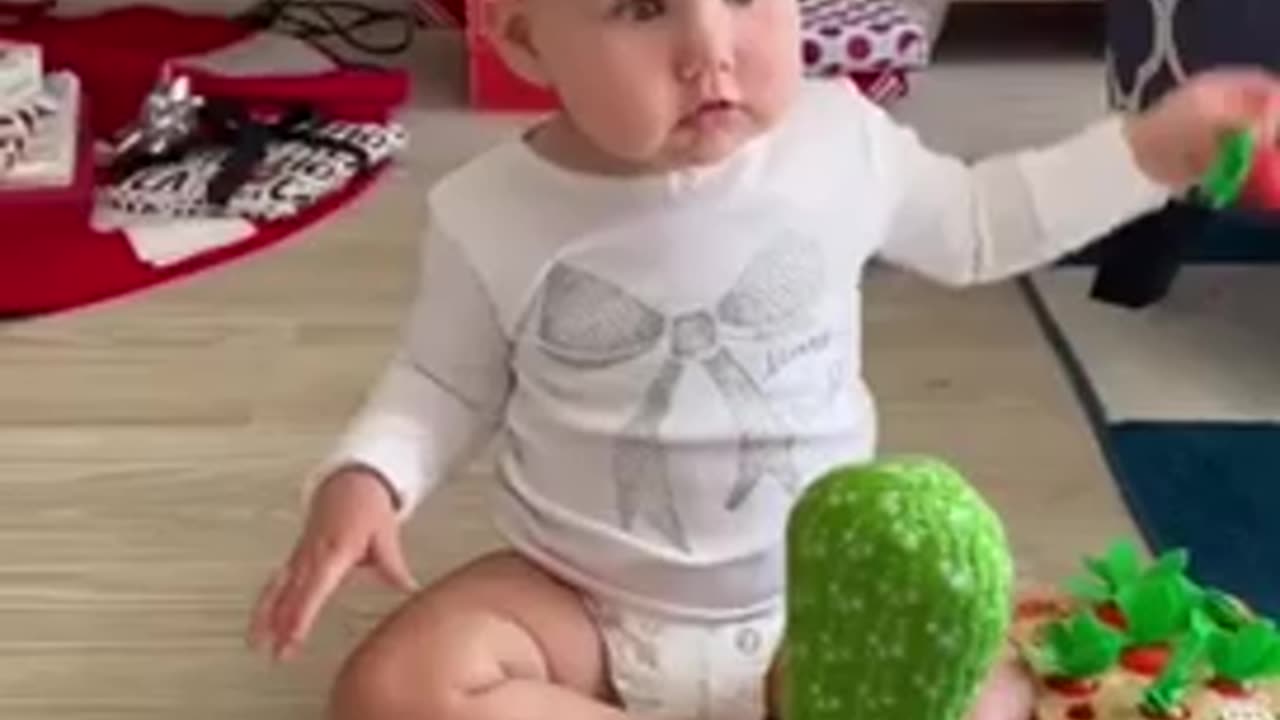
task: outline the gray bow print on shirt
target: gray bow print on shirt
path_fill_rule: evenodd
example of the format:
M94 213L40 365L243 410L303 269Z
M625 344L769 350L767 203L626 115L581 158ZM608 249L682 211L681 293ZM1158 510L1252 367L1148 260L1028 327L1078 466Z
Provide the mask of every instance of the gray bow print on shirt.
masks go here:
M653 350L666 340L668 356L646 389L639 408L615 442L612 464L617 486L618 513L624 528L632 531L638 518L646 521L667 540L687 553L691 548L677 508L666 452L658 438L659 428L670 409L675 388L683 374L696 364L709 375L735 419L740 433L737 477L724 502L726 510L737 510L767 477L794 495L801 483L791 456L792 436L772 408L764 390L723 343L726 333L761 343L789 330L815 306L823 291L822 256L815 243L791 237L767 248L750 263L729 292L712 307L666 316L616 285L588 271L563 264L554 265L546 278L536 334L544 351L557 360L578 368L600 369L630 361Z

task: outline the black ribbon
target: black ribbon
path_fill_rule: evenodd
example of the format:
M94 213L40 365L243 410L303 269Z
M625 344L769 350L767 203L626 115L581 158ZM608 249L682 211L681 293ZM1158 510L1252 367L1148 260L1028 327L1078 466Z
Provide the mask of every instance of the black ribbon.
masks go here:
M231 148L217 173L211 178L207 192L207 201L216 206L224 206L236 192L251 178L256 167L265 159L271 142L298 142L351 155L357 164L359 173L367 172L372 162L366 151L354 143L326 136L321 131L323 121L312 108L306 105L289 106L273 121L258 119L242 104L226 101L216 101L208 104L204 111L204 125L212 142Z
M186 154L210 149L227 151L207 186L206 199L212 206L223 207L253 176L254 172L265 159L273 142L296 142L349 155L354 159L359 175L368 172L373 162L369 153L356 143L326 135L324 131L327 121L309 104L293 104L274 109L271 113L232 99L206 99L198 111L199 115L194 134L165 146L162 152L139 151L126 153L112 161L110 169L118 182L145 168L178 161Z

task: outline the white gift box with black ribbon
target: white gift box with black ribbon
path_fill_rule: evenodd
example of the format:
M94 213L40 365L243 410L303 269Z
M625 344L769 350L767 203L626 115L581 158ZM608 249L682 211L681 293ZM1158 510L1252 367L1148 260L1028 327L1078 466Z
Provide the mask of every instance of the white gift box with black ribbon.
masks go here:
M5 118L21 128L10 144L0 140L0 148L12 148L0 152L0 190L42 187L65 187L73 181L77 170L78 135L80 126L82 98L80 80L72 72L63 71L48 74L43 81L44 91L32 104L7 116L0 114L0 128L6 127Z
M41 54L39 48L33 45L0 41L0 178L4 178L20 161L38 130L42 120L54 112L53 101L46 94Z

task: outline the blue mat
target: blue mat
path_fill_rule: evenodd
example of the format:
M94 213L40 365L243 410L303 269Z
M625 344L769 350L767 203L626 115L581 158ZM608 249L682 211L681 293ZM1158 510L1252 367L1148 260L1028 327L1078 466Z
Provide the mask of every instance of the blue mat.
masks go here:
M1191 553L1193 575L1203 582L1236 594L1270 616L1280 617L1280 425L1217 423L1181 423L1135 422L1107 427L1110 461L1132 513L1152 546L1159 548L1187 547Z
M1085 333L1054 314L1054 308L1073 304L1077 311L1067 313L1077 324L1095 316L1079 313L1078 289L1064 296L1068 284L1043 283L1052 290L1041 290L1033 280L1023 284L1034 312L1058 354L1094 428L1099 445L1126 504L1150 549L1156 552L1185 547L1191 554L1193 575L1202 582L1233 593L1268 615L1280 618L1280 415L1271 423L1255 417L1236 421L1228 417L1196 418L1194 410L1185 417L1146 418L1122 406L1133 399L1108 397L1093 380L1102 373L1097 365L1115 356L1091 346L1087 352L1076 346ZM1108 322L1127 323L1128 315L1106 315ZM1276 382L1280 384L1280 353L1274 361ZM1111 342L1125 342L1125 333L1110 333ZM1280 286L1276 292L1276 306L1280 306Z

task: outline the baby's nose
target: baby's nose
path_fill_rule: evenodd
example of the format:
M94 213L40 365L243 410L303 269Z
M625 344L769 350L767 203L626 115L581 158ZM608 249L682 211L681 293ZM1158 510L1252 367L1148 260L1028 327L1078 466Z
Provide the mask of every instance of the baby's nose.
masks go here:
M693 81L702 77L730 71L733 65L733 23L725 4L721 2L694 2L684 24L677 64L677 76L683 81Z

